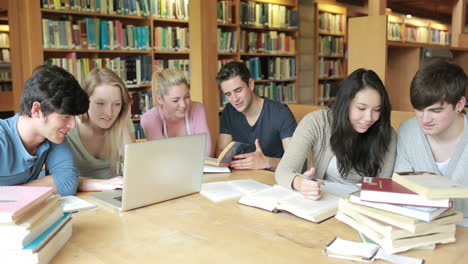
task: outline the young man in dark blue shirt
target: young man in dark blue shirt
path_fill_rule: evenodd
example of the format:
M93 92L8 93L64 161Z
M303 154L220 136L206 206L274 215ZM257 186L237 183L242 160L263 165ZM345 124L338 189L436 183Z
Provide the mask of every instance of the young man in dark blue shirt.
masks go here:
M218 86L229 102L224 109L222 113L220 125L220 135L218 139L216 151L217 155L232 141L255 144L256 148L255 152L237 155L230 166L235 169L262 169L275 170L293 134L297 124L288 106L263 97L258 97L254 91L254 82L248 69L242 62L233 61L224 65L216 76Z

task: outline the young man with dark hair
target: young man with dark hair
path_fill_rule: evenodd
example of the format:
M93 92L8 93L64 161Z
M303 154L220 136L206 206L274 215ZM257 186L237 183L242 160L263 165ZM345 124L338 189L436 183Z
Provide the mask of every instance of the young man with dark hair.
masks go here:
M217 147L216 151L217 155L232 141L255 144L257 151L250 153L237 155L231 165L234 169L264 169L275 170L293 134L296 127L296 122L292 114L287 105L272 101L267 98L257 96L254 92L254 82L248 69L242 62L233 61L224 65L218 73L216 78L218 86L229 102L223 110L220 122L220 135L218 139Z
M406 121L399 127L397 145L397 157L395 167L395 172L425 171L445 176L456 182L468 186L468 178L466 174L468 167L468 132L467 119L464 109L466 101L465 95L467 83L467 76L460 66L448 62L438 61L420 69L413 78L410 89L410 99L417 116ZM457 199L454 207L468 214L468 199Z
M48 186L53 187L54 191L62 195L70 195L75 193L78 183L78 178L73 159L73 155L65 139L68 131L75 126L75 116L87 112L89 104L89 100L87 95L73 76L65 70L56 66L40 66L34 72L30 78L26 81L21 100L20 110L18 114L8 119L0 120L0 185L25 185ZM44 176L41 172L46 164L46 172L51 173Z

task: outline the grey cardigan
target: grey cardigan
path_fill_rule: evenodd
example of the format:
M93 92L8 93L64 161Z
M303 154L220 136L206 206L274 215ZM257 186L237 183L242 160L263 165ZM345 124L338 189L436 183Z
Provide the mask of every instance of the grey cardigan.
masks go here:
M330 147L331 127L327 115L332 113L327 109L321 109L307 114L301 121L296 129L294 134L276 170L275 177L277 182L281 185L288 188L292 188L292 182L295 177L294 171L301 171L301 170L310 150L312 154L312 166L316 168L315 178L323 179L331 159L334 155ZM396 151L396 133L392 128L392 139L388 151L385 155L381 172L380 177L390 178L393 173ZM349 173L347 180L360 180L361 176L355 173Z

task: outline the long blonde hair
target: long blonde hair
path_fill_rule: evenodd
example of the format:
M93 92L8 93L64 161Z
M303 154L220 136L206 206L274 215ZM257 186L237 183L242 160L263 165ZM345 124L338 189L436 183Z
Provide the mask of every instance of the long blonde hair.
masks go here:
M124 128L127 124L127 118L126 113L131 104L131 97L124 83L117 74L107 68L95 68L87 75L82 85L83 90L90 96L92 95L96 87L103 85L110 85L119 88L122 100L122 105L121 110L117 118L111 126L106 132L106 136L104 148L104 158L109 159L112 169L117 173L120 162L120 154L123 144L123 134ZM79 117L84 123L89 121L89 116L87 112Z
M154 106L158 105L157 95L163 98L167 93L169 87L183 83L189 87L187 79L184 73L176 69L170 68L159 70L155 70L152 76L152 82L153 102Z

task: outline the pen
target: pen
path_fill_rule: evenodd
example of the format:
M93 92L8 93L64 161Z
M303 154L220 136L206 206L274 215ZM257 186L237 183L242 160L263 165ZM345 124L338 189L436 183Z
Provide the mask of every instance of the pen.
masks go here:
M294 176L298 176L308 180L316 181L320 181L319 179L311 177L309 177L303 174L296 171L294 171L292 172L296 175ZM323 186L324 185L324 181L322 181Z

